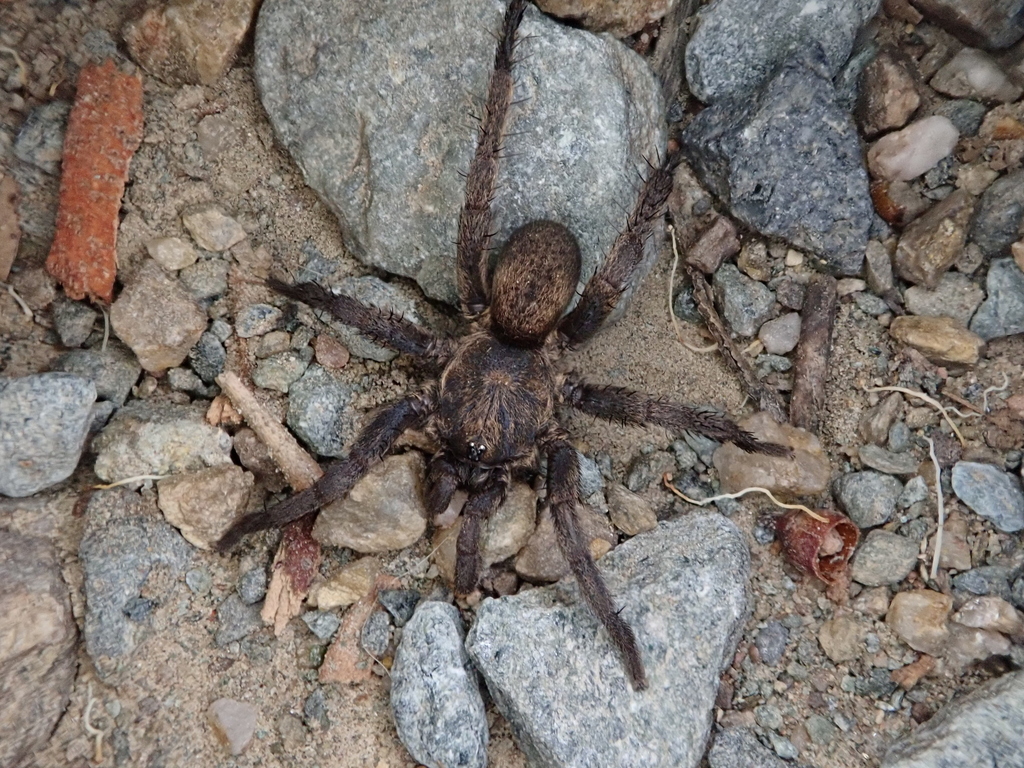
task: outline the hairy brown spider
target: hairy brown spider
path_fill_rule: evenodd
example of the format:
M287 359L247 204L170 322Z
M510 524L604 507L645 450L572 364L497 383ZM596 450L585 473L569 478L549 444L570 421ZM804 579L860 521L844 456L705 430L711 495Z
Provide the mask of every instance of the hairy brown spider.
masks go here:
M285 524L312 513L347 493L408 429L422 429L438 446L428 468L426 505L432 517L443 513L460 487L468 493L457 543L456 593L468 594L476 588L480 569L479 542L482 522L502 503L512 476L537 472L540 453L546 456L548 498L561 550L579 584L583 596L612 638L635 688L646 687L645 669L631 627L622 619L590 555L576 518L580 478L577 454L556 417L555 405L563 404L592 415L633 425L661 425L676 433L691 431L734 444L747 451L785 456L785 447L761 442L720 415L618 387L594 386L555 369L562 351L589 341L612 311L640 265L645 243L672 187L670 163L652 170L642 185L636 205L602 266L586 285L576 306L566 314L581 272L581 257L576 239L563 224L534 220L512 233L492 271L488 264L492 198L503 130L512 94L513 50L527 0L512 0L506 11L488 89L486 111L467 179L466 200L460 215L456 262L458 295L469 329L461 338L440 338L410 322L311 283L289 285L272 279L270 286L284 295L330 313L374 341L425 360L441 372L439 380L379 410L357 436L347 457L333 464L313 487L235 523L218 544L221 550L232 548L246 533Z

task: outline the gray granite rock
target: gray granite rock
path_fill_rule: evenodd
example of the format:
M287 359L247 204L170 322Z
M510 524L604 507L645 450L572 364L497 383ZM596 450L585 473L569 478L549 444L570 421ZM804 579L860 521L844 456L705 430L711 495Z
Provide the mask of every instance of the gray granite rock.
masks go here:
M990 681L966 695L955 699L914 732L891 747L882 761L882 768L989 768L993 766L1024 766L1024 741L1019 737L1024 728L1024 671L1016 671Z
M775 666L783 657L789 638L789 631L780 621L773 620L768 622L758 633L755 643L760 655L762 662L770 666Z
M922 285L911 286L903 293L907 310L910 314L937 317L942 316L953 317L966 327L977 308L984 298L984 294L980 287L968 276L958 272L947 272L940 277L937 286L933 291Z
M91 308L87 302L81 301L73 301L62 296L53 303L52 310L54 327L63 346L71 348L80 347L88 339L99 316L98 312Z
M15 497L24 497L63 481L71 475L78 463L91 422L92 406L96 399L96 387L87 379L67 373L42 373L14 379L0 377L0 494Z
M0 764L7 766L30 765L33 756L43 750L68 703L77 668L77 631L68 592L53 544L41 539L0 528L0 639L0 726L4 735L0 742Z
M379 659L384 656L390 646L391 634L391 625L389 615L386 611L377 610L373 612L364 624L360 636L360 645L371 657Z
M993 339L1024 332L1024 273L1011 258L993 260L990 266L986 282L987 298L975 314L970 326L971 330L987 341Z
M1021 236L1020 228L1024 220L1024 170L1018 170L999 178L988 187L982 195L971 222L969 234L970 240L979 246L984 254L991 258L1009 256L1009 246Z
M95 493L86 514L89 520L78 554L84 573L84 588L86 603L84 635L87 650L103 676L109 667L102 662L102 657L117 657L131 653L145 624L130 620L127 609L136 603L152 572L158 567L168 569L174 578L182 574L191 555L191 549L184 539L136 494L120 489ZM103 506L115 509L110 520L98 512ZM162 593L147 592L147 599L160 601Z
M356 416L348 406L353 394L353 388L337 378L321 366L313 364L309 367L298 381L290 386L287 424L313 451L322 456L338 457L342 455L350 438L354 435Z
M189 352L189 358L192 369L200 378L204 382L208 384L213 383L214 379L223 371L226 361L226 350L221 340L213 332L204 332L197 343Z
M960 461L952 469L952 488L957 497L978 514L990 520L1000 530L1006 532L1015 532L1024 529L1024 491L1018 478L997 467L989 464Z
M698 16L698 25L685 51L685 70L690 90L703 101L711 104L730 97L738 97L756 90L791 55L807 48L816 48L822 57L825 70L829 77L836 75L850 55L857 32L878 10L880 0L826 0L809 4L801 0L719 0L706 6Z
M853 580L870 587L897 583L907 576L917 563L919 543L905 537L879 529L870 532L858 549L852 561L851 576Z
M757 333L762 324L771 317L774 307L774 298L770 290L761 283L742 274L734 264L725 264L714 274L713 287L716 298L720 304L723 317L733 332L742 337L752 337Z
M50 175L59 175L62 155L65 125L71 106L66 100L52 100L44 103L30 111L19 129L13 148L14 157L39 169Z
M242 639L262 626L262 621L259 607L255 605L247 605L238 594L234 593L226 598L217 609L218 626L214 639L216 645L221 647Z
M903 489L902 483L893 477L873 471L847 473L835 481L834 490L839 504L857 526L861 528L873 527L887 522L895 510L897 501Z
M468 114L481 110L503 7L497 0L403 0L382 5L321 0L277 0L263 5L257 28L255 72L263 104L280 139L301 167L306 182L322 196L337 216L349 250L366 264L417 280L428 296L454 302L454 258L458 213L464 199L464 178L476 145L476 125ZM632 207L638 171L664 152L663 110L657 82L643 60L616 40L559 25L528 7L519 35L514 97L496 189L495 242L500 245L517 225L542 217L561 221L581 239L585 276L591 273L622 226L622 210Z
M699 514L660 526L623 543L598 563L624 618L636 632L651 687L642 693L634 691L603 627L581 599L574 580L482 603L466 644L469 654L485 679L495 703L511 725L531 766L548 767L627 765L690 767L698 764L710 732L712 709L721 672L730 662L749 609L746 585L750 559L743 536L727 518ZM571 711L572 717L551 716Z
M1011 588L1009 582L1010 571L1003 566L994 565L990 566L980 566L956 575L953 579L953 585L955 589L975 595L993 595L1008 601L1012 598Z
M378 594L378 601L392 616L397 627L403 627L411 618L414 614L415 608L419 604L421 597L420 593L414 590L406 590L392 589L390 590L381 590Z
M449 604L430 601L420 604L412 618L405 626L391 672L391 703L399 736L414 759L430 768L484 768L487 764L488 724L477 677L463 644L465 633L458 610Z
M958 130L961 136L972 137L976 135L988 110L984 104L968 99L954 99L940 104L935 108L934 113L948 118Z
M708 763L711 768L784 768L788 764L759 742L752 731L742 728L728 728L720 732L715 738L714 743L708 754Z
M702 181L726 203L734 216L760 233L783 238L801 250L816 254L818 265L845 276L860 273L873 214L859 138L851 116L836 104L833 86L819 64L807 57L790 60L758 93L741 99L721 101L700 113L683 133L683 150Z
M105 350L98 348L72 350L60 356L53 364L53 370L77 375L94 382L97 399L110 401L119 407L123 405L137 380L142 369L136 357L123 345L115 341L109 341Z
M137 400L121 408L93 442L92 447L97 455L94 470L102 480L113 482L140 475L164 475L190 471L231 463L231 439L227 433L205 422L203 406L187 406Z
M243 603L251 605L263 600L267 591L268 578L266 569L260 565L247 571L241 575L236 586L236 590Z

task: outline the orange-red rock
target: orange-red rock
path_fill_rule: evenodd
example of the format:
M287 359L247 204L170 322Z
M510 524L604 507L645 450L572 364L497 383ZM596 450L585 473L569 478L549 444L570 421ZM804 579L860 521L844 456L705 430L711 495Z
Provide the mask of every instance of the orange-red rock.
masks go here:
M143 129L142 86L140 77L122 74L110 60L101 65L86 65L80 74L76 99L70 114L64 142L60 196L55 237L46 264L47 271L62 283L68 296L77 300L87 297L108 303L112 300L116 268L116 242L120 207L131 158L141 142Z

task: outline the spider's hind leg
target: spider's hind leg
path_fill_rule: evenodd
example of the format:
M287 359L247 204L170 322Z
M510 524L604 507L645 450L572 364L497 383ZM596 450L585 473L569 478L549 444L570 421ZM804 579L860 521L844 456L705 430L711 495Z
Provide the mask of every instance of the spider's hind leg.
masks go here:
M466 199L460 215L457 246L456 269L458 292L462 311L469 317L477 317L488 305L487 251L492 229L491 203L493 198L497 168L508 110L511 103L514 83L512 73L517 31L527 4L526 0L511 0L505 12L502 30L498 42L475 154L466 176Z

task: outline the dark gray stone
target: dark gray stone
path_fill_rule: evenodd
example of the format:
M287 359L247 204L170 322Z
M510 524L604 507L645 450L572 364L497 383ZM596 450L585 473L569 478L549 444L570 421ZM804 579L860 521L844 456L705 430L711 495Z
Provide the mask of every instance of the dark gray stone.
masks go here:
M193 550L176 530L156 515L138 495L119 489L95 493L87 511L89 522L78 553L83 569L86 604L84 635L87 650L103 676L108 668L101 661L102 657L118 657L132 652L145 629L144 625L130 621L126 611L139 597L153 570L161 566L168 569L174 578L182 574ZM107 520L99 509L113 508L115 517ZM165 595L147 590L147 598L158 601Z
M955 699L927 722L889 749L882 761L882 768L989 768L995 766L1024 766L1024 741L1019 737L1024 729L1024 671L1016 671L990 681L965 696Z
M80 347L89 337L100 314L83 301L73 301L64 297L59 297L54 303L52 309L54 327L64 347L75 348Z
M770 666L775 666L782 658L785 652L789 637L789 630L780 622L776 620L768 621L765 627L760 630L755 641L762 662Z
M389 647L391 638L391 625L389 616L386 611L374 611L364 624L361 634L360 644L365 651L374 658L378 659L385 655Z
M92 382L82 377L65 373L42 373L14 379L0 377L0 494L15 497L25 497L67 479L77 466L92 419L92 406L96 399L96 389Z
M743 96L757 89L791 55L807 48L815 48L822 57L825 70L831 79L849 59L857 31L877 12L880 0L824 0L810 4L802 0L719 0L705 7L698 16L698 25L685 51L685 70L690 90L703 102L714 103L726 98Z
M732 101L723 101L701 112L683 133L683 150L703 182L728 205L734 216L762 234L780 237L820 258L818 265L842 275L857 275L862 265L873 213L858 134L850 115L837 106L833 87L827 75L811 64L795 59L788 62L756 95Z
M391 672L391 702L399 737L414 758L430 768L485 768L487 761L488 725L478 681L463 644L465 635L458 609L448 604L429 601L421 604L404 629Z
M703 755L721 671L729 665L749 609L746 584L749 571L749 555L743 535L729 520L714 515L696 514L632 538L601 559L599 566L624 619L634 628L651 687L645 692L634 691L603 627L580 597L574 580L482 603L466 647L484 678L497 707L508 720L531 766L695 766ZM571 712L571 717L552 717L552 713Z
M245 604L238 594L230 594L220 605L217 610L217 616L219 624L214 640L217 646L221 647L242 639L263 626L260 614L260 610L257 606Z
M987 277L986 286L987 298L976 313L969 328L987 341L993 339L1024 332L1024 273L1011 258L992 260Z
M252 605L262 600L266 596L268 580L266 570L260 565L242 574L236 586L236 591L245 605Z
M307 726L317 725L322 730L326 730L329 726L329 721L327 713L326 696L322 687L318 687L305 699L303 707L303 718Z
M952 488L958 498L979 515L991 521L999 530L1010 533L1024 529L1024 491L1019 478L995 466L988 464L960 461L952 469Z
M741 727L722 730L715 738L714 743L708 754L708 761L710 768L786 768L787 764L770 750L759 742L754 733Z
M110 401L119 407L123 405L140 375L142 368L137 358L128 348L118 342L110 340L104 352L100 348L72 350L60 356L53 365L53 370L74 374L94 382L97 399Z
M420 593L414 590L381 590L378 594L378 602L391 614L397 627L403 627L413 615L416 607L421 599Z
M725 264L715 274L713 280L713 290L721 308L722 314L732 332L743 337L751 337L755 335L763 323L771 318L774 310L774 297L771 292L765 285L742 274L734 264Z
M956 589L965 591L973 595L993 595L1009 601L1011 597L1011 591L1009 583L1009 571L1003 566L980 566L956 575L953 579L953 585Z
M1024 35L1024 0L914 0L914 5L930 21L939 25L969 45L993 49L1000 49L1012 45Z
M199 260L179 271L178 278L192 296L198 301L202 302L224 294L228 287L227 277L229 266L228 260L213 257Z
M895 453L876 445L870 444L859 447L859 457L864 465L887 475L900 475L904 476L916 474L920 463L914 455L908 452Z
M356 416L349 407L354 388L338 379L324 368L315 364L310 366L299 380L290 386L287 424L303 441L319 455L337 457L344 453L347 442L354 434L354 421Z
M903 484L895 478L875 471L851 472L835 480L834 491L840 505L854 523L861 528L868 528L883 524L889 520L896 507L896 503L903 489Z
M1009 246L1021 236L1021 226L1024 221L1024 170L1017 170L996 180L985 190L975 211L970 226L969 235L970 241L978 245L986 256L993 258L1009 256Z
M322 641L326 642L330 640L340 626L341 620L335 613L316 611L311 611L303 614L301 618L315 636Z
M897 583L906 577L916 565L918 561L919 543L903 536L879 529L870 532L860 546L854 556L851 571L852 580L871 587Z
M235 327L237 335L241 338L250 338L263 335L275 329L282 315L281 310L266 304L254 304L246 307L237 314Z
M202 334L198 342L189 352L189 358L192 369L200 378L204 382L208 384L213 383L216 376L223 372L226 361L226 351L222 342L214 333L207 331Z
M25 119L14 142L14 156L20 160L42 170L46 173L54 176L59 174L63 146L65 125L71 106L67 101L53 100L34 108Z
M253 383L260 387L266 388L285 393L289 393L292 385L302 377L313 357L313 349L306 347L300 350L290 350L278 353L258 361L253 372Z
M947 117L959 131L961 137L972 137L976 135L989 109L984 104L968 99L955 99L948 101L944 101L936 107L933 114Z
M469 114L481 109L503 7L497 0L403 0L382 5L321 0L281 0L264 4L257 25L255 73L263 104L281 141L295 157L307 183L325 199L338 218L350 253L369 265L416 280L428 296L454 302L454 258L459 206L464 200L464 173L474 153L477 129ZM622 210L630 208L636 192L636 172L646 169L646 159L664 155L665 131L659 87L646 62L616 40L559 25L529 6L519 33L514 98L496 184L495 244L503 243L516 226L542 217L561 221L581 240L585 276L593 271L622 226Z

